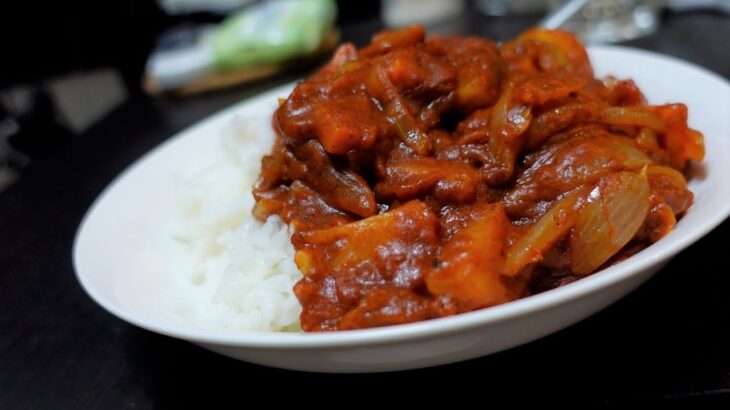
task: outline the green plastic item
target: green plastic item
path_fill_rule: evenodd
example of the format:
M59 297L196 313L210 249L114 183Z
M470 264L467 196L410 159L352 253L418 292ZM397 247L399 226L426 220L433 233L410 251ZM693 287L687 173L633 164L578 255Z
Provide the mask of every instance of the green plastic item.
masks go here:
M321 45L325 36L332 30L337 10L334 0L271 0L248 8L227 18L213 34L211 42L214 66L218 69L224 70L245 68L270 63L276 63L312 53Z

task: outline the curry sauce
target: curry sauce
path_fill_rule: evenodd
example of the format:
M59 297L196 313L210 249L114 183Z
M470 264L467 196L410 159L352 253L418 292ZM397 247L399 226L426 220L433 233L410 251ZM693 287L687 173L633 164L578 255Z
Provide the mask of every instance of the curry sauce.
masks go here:
M271 153L262 160L261 176L254 189L254 215L261 220L276 214L291 226L296 264L304 276L293 289L302 305L301 324L304 331L344 330L397 324L447 316L504 303L572 282L635 253L667 234L694 200L682 172L689 160L700 161L704 155L703 135L687 127L687 109L683 104L649 105L633 80L596 79L584 47L567 32L534 29L503 45L476 37L427 37L420 26L377 34L369 45L359 50L351 44L342 44L324 68L300 83L276 111L271 122L278 136Z

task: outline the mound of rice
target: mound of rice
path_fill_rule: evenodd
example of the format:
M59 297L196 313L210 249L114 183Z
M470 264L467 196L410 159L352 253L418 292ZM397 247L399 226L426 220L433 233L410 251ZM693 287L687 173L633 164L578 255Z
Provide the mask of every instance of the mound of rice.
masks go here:
M275 137L268 118L245 118L238 115L224 131L208 154L204 155L194 171L180 172L177 190L181 207L173 235L185 249L185 263L179 263L181 272L175 273L178 277L176 294L181 295L178 305L178 313L205 323L238 329L276 331L298 331L301 307L292 290L293 285L302 277L293 261L293 249L288 228L276 215L262 223L252 217L251 210L254 204L251 189L259 175L261 157L269 152Z

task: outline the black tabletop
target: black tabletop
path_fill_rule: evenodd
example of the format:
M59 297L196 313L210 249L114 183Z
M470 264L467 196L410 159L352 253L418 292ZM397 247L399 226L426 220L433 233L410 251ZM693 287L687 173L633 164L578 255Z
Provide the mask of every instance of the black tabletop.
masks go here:
M79 222L92 201L113 178L139 156L182 129L232 103L303 74L289 73L272 80L231 90L179 100L154 100L135 96L55 156L29 168L20 180L0 195L0 409L178 408L224 400L241 407L251 403L246 398L276 386L286 393L270 399L294 398L305 404L328 399L330 391L347 392L355 402L379 397L378 393L402 393L411 398L472 397L487 405L497 400L577 400L592 404L624 405L630 402L718 402L730 399L730 259L726 259L730 222L726 222L681 254L637 291L591 318L558 333L526 345L479 359L430 369L374 375L329 375L300 373L267 368L222 357L191 344L136 328L109 314L90 300L77 283L71 261L72 241ZM657 33L629 44L690 60L730 79L730 17L700 12L691 14L663 16L663 25ZM461 33L474 33L498 39L510 38L534 22L534 18L491 19L472 15L463 17L440 30ZM343 37L361 45L381 26L377 20L344 26Z

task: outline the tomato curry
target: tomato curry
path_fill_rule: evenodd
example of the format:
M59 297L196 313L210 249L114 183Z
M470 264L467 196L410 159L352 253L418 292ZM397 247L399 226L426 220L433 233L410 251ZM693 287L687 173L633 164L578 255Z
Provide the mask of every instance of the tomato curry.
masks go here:
M344 330L397 324L446 316L500 304L569 283L635 253L669 232L694 199L682 173L688 161L704 158L703 135L687 127L687 109L683 104L649 105L633 80L595 79L585 49L567 32L533 29L501 45L485 39L470 37L426 37L420 26L377 34L369 45L359 50L351 44L343 44L323 68L299 84L274 114L273 124L278 136L271 153L263 159L260 179L254 189L254 215L262 221L275 214L291 226L296 264L304 276L293 288L302 306L301 325L304 331Z

